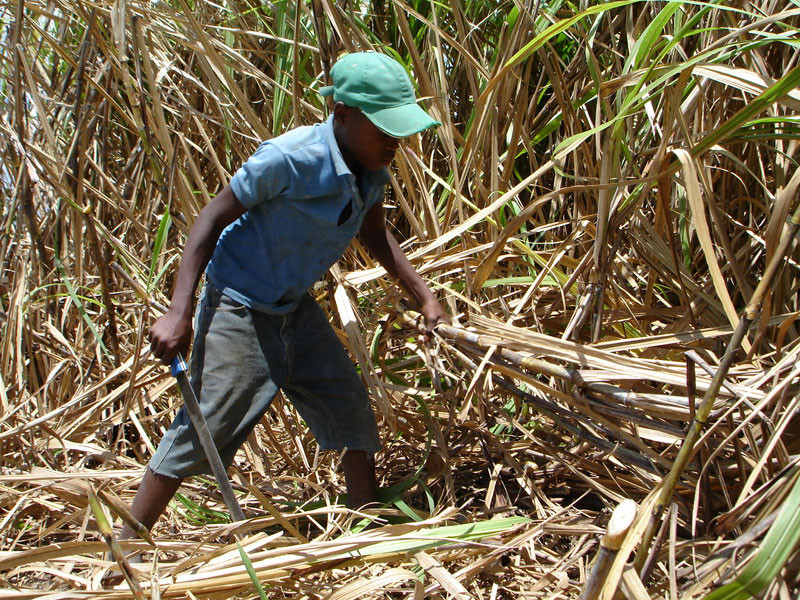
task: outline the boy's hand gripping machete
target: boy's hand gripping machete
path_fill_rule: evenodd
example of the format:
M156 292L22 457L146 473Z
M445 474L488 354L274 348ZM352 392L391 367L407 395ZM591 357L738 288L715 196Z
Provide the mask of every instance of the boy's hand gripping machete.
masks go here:
M201 411L197 398L187 376L187 367L183 358L180 354L173 359L171 366L171 372L176 379L182 395L185 406L196 431L224 500L230 512L233 521L244 521L244 516L242 510L236 498L217 449Z

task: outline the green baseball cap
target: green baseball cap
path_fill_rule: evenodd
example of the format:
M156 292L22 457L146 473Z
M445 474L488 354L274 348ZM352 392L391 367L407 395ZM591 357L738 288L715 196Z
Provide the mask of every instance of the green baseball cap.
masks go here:
M416 102L413 86L403 66L389 56L375 52L361 52L345 55L336 62L330 72L333 85L320 88L319 93L323 96L333 95L334 102L341 102L348 106L358 107L371 122L386 134L398 138L406 137L433 126L442 124L428 115Z

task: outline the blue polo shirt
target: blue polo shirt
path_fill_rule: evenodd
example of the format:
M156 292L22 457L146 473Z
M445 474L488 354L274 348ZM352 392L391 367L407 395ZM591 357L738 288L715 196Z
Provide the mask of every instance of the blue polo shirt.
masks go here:
M226 295L252 309L271 314L286 314L295 308L305 293L343 253L360 228L366 213L382 199L389 176L387 169L363 173L360 190L354 175L346 165L335 139L332 115L326 122L297 128L271 140L265 141L235 174L230 183L233 193L247 211L222 232L206 271L207 279Z

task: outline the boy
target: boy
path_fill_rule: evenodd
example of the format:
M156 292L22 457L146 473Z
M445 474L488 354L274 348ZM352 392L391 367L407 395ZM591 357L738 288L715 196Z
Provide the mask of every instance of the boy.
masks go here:
M198 216L186 242L169 310L149 330L152 353L165 364L188 350L192 333L191 317L194 291L205 268L207 282L195 319L195 340L191 358L192 381L210 429L226 467L280 388L295 406L323 449L344 450L343 463L349 506L355 509L375 500L375 471L372 456L380 447L376 424L364 386L322 311L306 292L341 255L356 233L389 274L417 299L429 330L449 317L403 254L394 236L386 230L382 202L389 167L401 139L438 124L416 102L413 87L401 65L385 55L372 52L346 55L331 70L333 84L319 93L333 96L335 111L325 123L298 128L263 144ZM133 502L132 515L151 529L185 477L210 471L186 411L182 408L151 460ZM133 531L125 525L120 538L134 537Z

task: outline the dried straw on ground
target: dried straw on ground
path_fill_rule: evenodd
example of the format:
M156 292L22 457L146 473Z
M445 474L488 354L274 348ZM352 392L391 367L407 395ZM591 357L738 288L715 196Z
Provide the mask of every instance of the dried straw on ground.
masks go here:
M796 45L800 10L779 2L694 4L626 1L602 4L450 2L173 2L22 0L2 6L2 231L0 245L0 438L2 442L0 598L611 598L701 598L726 581L764 587L764 598L789 598L798 593L798 333L798 119L800 71ZM139 583L102 591L106 544L101 529L111 507L129 505L144 466L180 402L171 379L147 354L146 329L168 298L183 243L194 218L262 139L323 118L328 109L316 91L339 52L373 48L397 54L419 82L419 94L443 126L408 142L396 160L387 213L413 261L450 309L456 320L426 346L417 335L415 315L357 242L313 293L326 309L372 391L386 447L378 457L385 507L361 515L342 508L339 456L319 452L296 413L280 397L231 470L249 521L233 528L210 478L190 481L153 531L157 550L141 541L124 544L146 551ZM616 535L604 535L613 508L632 499L639 511Z

